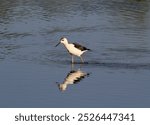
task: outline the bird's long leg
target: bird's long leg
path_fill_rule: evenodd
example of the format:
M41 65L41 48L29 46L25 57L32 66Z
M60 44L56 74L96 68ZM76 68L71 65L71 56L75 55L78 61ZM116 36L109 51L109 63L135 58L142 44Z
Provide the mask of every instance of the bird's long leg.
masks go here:
M84 61L82 57L83 56L80 56L81 62L84 63Z
M74 62L74 56L72 54L72 65Z
M75 70L74 69L74 64L72 62L71 67L71 71Z

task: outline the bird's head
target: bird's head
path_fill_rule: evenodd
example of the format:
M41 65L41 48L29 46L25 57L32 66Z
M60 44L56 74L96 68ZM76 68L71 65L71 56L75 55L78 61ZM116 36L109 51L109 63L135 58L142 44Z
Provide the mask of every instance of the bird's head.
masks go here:
M63 37L59 40L61 41L54 47L56 47L61 43L65 45L69 43L68 42L67 38Z

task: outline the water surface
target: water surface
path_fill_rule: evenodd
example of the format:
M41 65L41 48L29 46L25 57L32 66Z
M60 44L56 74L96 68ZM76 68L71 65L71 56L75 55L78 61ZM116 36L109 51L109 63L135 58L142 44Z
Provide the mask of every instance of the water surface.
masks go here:
M150 2L147 0L95 0L82 0L84 1L66 0L57 1L51 0L12 0L0 0L0 107L150 107L150 83L149 85L150 78L150 34ZM70 63L71 58L62 45L61 45L56 48L54 47L62 36L67 37L72 42L77 42L91 49L92 51L86 53L83 57L87 63L83 65L80 64L80 59L76 58L75 59L77 63L72 67ZM60 89L60 84L66 86L65 90ZM71 75L72 81L66 82L69 79ZM89 75L83 76L82 72Z

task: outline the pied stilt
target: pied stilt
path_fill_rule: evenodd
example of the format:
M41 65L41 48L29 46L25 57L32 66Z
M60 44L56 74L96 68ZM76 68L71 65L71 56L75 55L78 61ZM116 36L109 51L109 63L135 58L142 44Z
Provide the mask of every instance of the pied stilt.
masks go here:
M74 56L76 56L80 57L82 63L84 63L84 61L82 57L82 54L89 50L91 50L77 43L69 43L67 39L67 38L62 37L60 40L60 41L56 46L56 47L61 43L62 43L71 55L72 57L72 63L74 63Z

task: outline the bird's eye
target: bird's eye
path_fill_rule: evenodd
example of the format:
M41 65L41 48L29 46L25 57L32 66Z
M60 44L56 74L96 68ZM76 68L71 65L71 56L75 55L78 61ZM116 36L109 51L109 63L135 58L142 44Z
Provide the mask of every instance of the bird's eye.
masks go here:
M64 41L64 39L61 40Z

